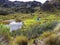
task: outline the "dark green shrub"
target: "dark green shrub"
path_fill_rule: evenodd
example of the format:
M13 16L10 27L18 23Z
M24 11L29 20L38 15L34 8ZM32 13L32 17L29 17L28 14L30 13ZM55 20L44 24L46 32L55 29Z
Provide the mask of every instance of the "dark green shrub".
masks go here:
M0 10L0 15L8 15L10 13L7 11L2 10L1 12Z

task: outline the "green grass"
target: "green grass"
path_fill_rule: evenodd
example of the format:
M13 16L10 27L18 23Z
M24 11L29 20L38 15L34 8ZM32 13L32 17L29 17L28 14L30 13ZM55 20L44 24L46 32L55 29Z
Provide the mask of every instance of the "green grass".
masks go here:
M30 15L32 14L28 14L17 13L4 16L0 15L0 23L1 23L5 20L15 19L17 21L23 21L25 25L31 25L36 23L39 22L41 23L48 22L55 20L56 20L60 21L60 17L55 14L50 14L43 12L41 13L43 14L39 14L38 10L37 12L33 13L34 16ZM37 18L39 18L39 16L41 20L37 21Z
M36 20L32 19L28 19L24 21L24 24L27 25L31 25L37 22Z
M41 26L43 29L47 24L50 24L50 22L52 22L52 21L59 21L60 22L60 17L55 14L49 14L44 12L42 12L42 14L39 14L39 12L35 12L35 13L33 13L33 16L30 14L15 13L15 14L10 14L10 15L2 16L2 15L0 15L0 23L3 23L4 20L10 20L10 19L15 19L16 21L20 21L21 20L22 22L24 22L23 28L20 31L22 31L22 32L17 31L17 33L23 33L23 31L26 31L26 32L24 32L24 34L28 35L29 33L31 33L31 32L30 32L31 30L33 30L33 32L36 30L37 30L37 32L36 33L38 33L38 30L40 30L40 27L39 26ZM33 43L34 39L29 40L29 42L28 42L30 44ZM48 34L46 34L44 33L44 35L48 35L50 33L48 32ZM37 20L37 18L40 18L40 20ZM45 24L43 28L42 24ZM27 31L27 30L30 30L30 31ZM37 28L36 28L37 25ZM39 27L39 29L38 28ZM48 25L49 26L49 25ZM48 29L47 29L48 30ZM32 33L33 34L33 33ZM39 38L39 37L38 37ZM40 37L41 38L41 37Z

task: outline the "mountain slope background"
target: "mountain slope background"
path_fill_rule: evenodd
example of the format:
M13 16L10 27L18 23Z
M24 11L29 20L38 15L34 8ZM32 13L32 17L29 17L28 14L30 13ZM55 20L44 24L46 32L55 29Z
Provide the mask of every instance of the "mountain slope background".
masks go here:
M39 45L60 45L60 33L59 35L60 31L60 1L59 3L60 0L50 0L52 1L47 1L43 4L39 2L35 1L29 2L17 2L19 1L11 2L9 1L5 2L1 2L0 0L0 32L1 38L0 38L1 40L0 44L1 42L1 45L7 44L6 45L10 44L8 45L31 45L36 44L34 42L37 38L39 42L36 43ZM12 20L13 19L17 22L23 22L23 24L22 28L15 31L9 32L10 30L9 31L10 28L5 27L5 25L11 23L7 20ZM3 36L3 39L1 39L2 38Z

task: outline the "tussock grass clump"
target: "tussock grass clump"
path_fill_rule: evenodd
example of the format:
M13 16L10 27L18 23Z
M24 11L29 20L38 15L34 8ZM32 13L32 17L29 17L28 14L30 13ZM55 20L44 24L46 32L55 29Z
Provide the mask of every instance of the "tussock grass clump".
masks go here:
M48 45L60 45L60 35L54 34L52 34L52 35L45 39L45 44Z
M27 45L28 41L28 39L24 36L17 36L16 39L16 43L19 45Z
M55 33L52 31L46 31L45 33L44 31L42 35L41 33L41 37L40 35L39 39L43 39L48 37L53 34Z
M60 32L60 24L59 24L55 27L54 32Z

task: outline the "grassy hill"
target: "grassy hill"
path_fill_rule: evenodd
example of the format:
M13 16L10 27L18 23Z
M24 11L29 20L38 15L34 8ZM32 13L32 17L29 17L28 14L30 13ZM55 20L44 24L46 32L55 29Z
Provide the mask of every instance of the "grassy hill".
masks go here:
M28 45L31 45L34 41L37 38L39 40L40 39L40 40L43 40L44 45L45 45L45 42L46 44L51 45L51 42L52 42L52 44L56 44L56 45L58 44L59 45L60 43L59 42L60 42L59 38L60 39L60 37L58 37L59 35L58 34L59 34L59 31L60 29L59 29L60 27L56 29L58 29L58 31L54 30L56 28L56 25L60 23L60 13L58 9L55 9L55 11L54 12L50 12L50 11L44 11L36 7L36 9L39 9L35 11L34 13L20 13L20 12L16 12L11 14L7 14L7 15L0 15L0 24L2 24L2 25L0 25L0 32L2 33L0 35L3 35L2 37L5 37L3 39L6 38L5 40L7 40L9 45L20 45L20 44L25 45L26 44L27 45L28 42ZM22 21L23 22L23 27L20 29L12 32L5 33L7 32L7 30L10 30L7 27L5 27L5 24L9 24L10 22L6 20L10 20L13 19L16 20L17 22L21 22ZM57 43L53 41L53 38L55 40L56 38L58 38ZM5 36L4 34L6 34ZM1 42L3 42L2 40ZM50 41L52 41L50 42ZM58 36L57 36L58 35ZM7 37L7 38L6 37ZM52 38L52 39L51 38ZM8 39L8 40L7 39ZM50 40L51 39L51 40ZM6 42L7 43L7 42Z

